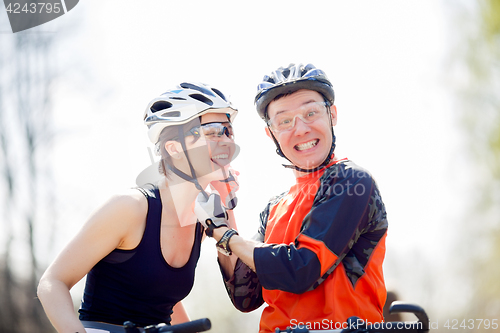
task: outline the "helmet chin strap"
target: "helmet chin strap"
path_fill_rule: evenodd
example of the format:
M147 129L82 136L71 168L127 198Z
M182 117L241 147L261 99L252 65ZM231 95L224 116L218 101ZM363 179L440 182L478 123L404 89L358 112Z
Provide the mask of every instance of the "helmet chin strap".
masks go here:
M330 125L332 136L332 145L330 150L326 158L321 164L314 168L308 169L301 168L293 164L293 163L283 152L279 144L279 143L270 129L269 130L277 148L276 153L280 156L286 159L292 163L292 165L288 165L282 164L286 168L290 168L300 172L311 173L309 172L314 172L322 168L327 165L331 162L334 150L335 150L336 144L335 145L336 138L334 134L332 121L330 115ZM328 107L329 114L331 114Z
M184 133L181 125L178 128L178 137L181 139L180 142L187 160L190 170L191 176L188 175L172 165L168 165L168 169L181 178L194 184L197 189L204 195L206 199L208 199L208 195L204 190L199 183L193 166L188 155L186 146Z

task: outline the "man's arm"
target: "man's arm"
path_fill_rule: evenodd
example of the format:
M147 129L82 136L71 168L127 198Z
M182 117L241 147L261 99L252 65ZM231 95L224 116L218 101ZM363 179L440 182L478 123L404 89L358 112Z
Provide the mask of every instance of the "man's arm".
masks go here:
M371 176L361 177L354 176L357 169L341 177L336 176L326 177L315 200L313 207L304 220L303 227L295 242L291 244L270 244L262 245L244 239L238 236L233 236L229 242L230 249L256 272L260 282L265 289L276 289L296 293L302 293L308 290L313 289L323 281L325 276L329 274L337 267L361 236L376 244L383 236L387 227L385 216L385 209L380 201L375 202L374 195L376 186ZM227 228L217 232L216 239L220 238ZM341 192L331 190L341 188L345 189Z
M219 264L226 289L228 295L235 308L243 312L250 312L260 307L264 302L262 295L262 287L257 276L253 262L253 248L258 247L260 243L253 241L248 241L239 236L235 235L230 240L233 253L230 257L235 258L236 262L230 276L226 274L221 259L228 261L230 260L221 257L229 257L219 254ZM223 233L230 229L223 227L214 230L214 238L218 241L222 237ZM248 266L240 257L239 260L235 254L241 255L249 264ZM233 239L237 240L233 243Z
M233 276L237 259L238 258L234 255L227 256L219 252L218 253L218 260L221 271L225 277L230 278ZM229 226L237 231L237 228L234 217L234 213L231 209L227 211L229 219ZM218 241L222 237L223 233L228 230L228 228L222 227L214 230L214 238ZM225 229L220 235L219 229ZM216 234L218 235L216 238Z
M264 237L269 209L272 203L270 202L264 211L260 214L260 225L257 234L246 244L242 243L236 251L244 257L246 252L246 260L250 265L246 264L233 253L229 258L219 253L219 263L227 292L234 306L239 310L243 312L249 312L255 310L263 304L262 289L256 273L249 266L253 266L253 252L252 247L260 247L264 241ZM221 231L214 230L216 240L219 241L222 236L228 229L223 227ZM234 266L228 265L233 259L236 259ZM234 227L231 221L232 217L230 213L229 218L230 226ZM246 241L238 236L232 236L240 238L240 242Z
M255 310L263 304L262 289L257 276L253 259L253 249L259 246L259 243L255 241L249 241L235 234L230 240L230 247L233 253L232 255L226 256L219 253L219 264L224 281L227 293L233 304L237 309L243 312L249 312ZM221 227L214 230L214 239L219 241L223 234L230 229L225 227ZM234 259L234 265L231 263Z
M235 272L234 271L234 266L230 269L226 271L227 263L231 261L232 258L236 259L235 256L248 266L252 271L255 271L255 266L253 253L255 248L263 245L263 243L259 243L255 241L251 240L247 240L242 237L238 235L234 235L230 240L230 247L231 251L236 255L229 256L219 255L219 261L224 260L224 265L223 269L227 277L232 277L231 271ZM214 230L214 239L218 242L225 232L230 229L225 227L221 227ZM228 271L231 274L227 274ZM236 263L236 260L233 261ZM223 265L221 262L221 266Z
M234 255L229 256L230 260L225 256L219 253L219 264L220 262L222 272L227 279L231 278L235 268L235 262L234 258L237 257L253 271L255 272L255 265L253 257L253 253L255 248L266 246L264 244L265 231L267 226L268 215L272 205L276 204L286 193L286 192L272 198L264 210L260 215L260 225L257 233L252 240L247 240L237 235L230 238L230 247ZM225 227L221 227L214 230L213 238L218 242L224 234L229 229ZM229 219L229 227L236 229L236 225L233 211L227 211Z

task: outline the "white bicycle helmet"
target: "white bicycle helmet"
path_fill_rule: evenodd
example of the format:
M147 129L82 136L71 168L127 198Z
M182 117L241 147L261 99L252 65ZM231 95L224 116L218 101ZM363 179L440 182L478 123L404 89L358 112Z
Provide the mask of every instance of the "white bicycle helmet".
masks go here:
M238 111L224 95L221 91L208 85L201 83L184 82L175 88L164 93L150 101L144 113L144 122L148 127L148 134L149 138L153 144L157 144L161 132L165 127L184 124L206 113L213 112L227 113L231 122L232 122Z

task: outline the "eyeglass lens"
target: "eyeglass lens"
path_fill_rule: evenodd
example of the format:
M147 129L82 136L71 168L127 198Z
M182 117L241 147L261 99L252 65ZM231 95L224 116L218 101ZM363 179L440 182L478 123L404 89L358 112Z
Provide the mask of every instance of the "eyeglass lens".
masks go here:
M282 131L286 131L292 129L295 125L296 118L298 117L305 123L311 123L315 121L321 117L326 111L326 104L323 102L312 102L314 103L309 103L293 111L289 111L278 113L276 116L269 120L268 125L274 130L279 132Z

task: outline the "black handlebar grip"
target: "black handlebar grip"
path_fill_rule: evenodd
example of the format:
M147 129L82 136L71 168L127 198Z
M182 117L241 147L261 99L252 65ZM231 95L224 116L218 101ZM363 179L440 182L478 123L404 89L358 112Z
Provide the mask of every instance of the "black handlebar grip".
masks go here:
M124 324L124 329L126 333L140 333L139 329L137 328L135 324L129 321L126 321Z
M180 324L169 326L165 326L160 328L158 332L169 333L195 333L199 332L208 331L211 327L211 323L208 318L200 319Z

